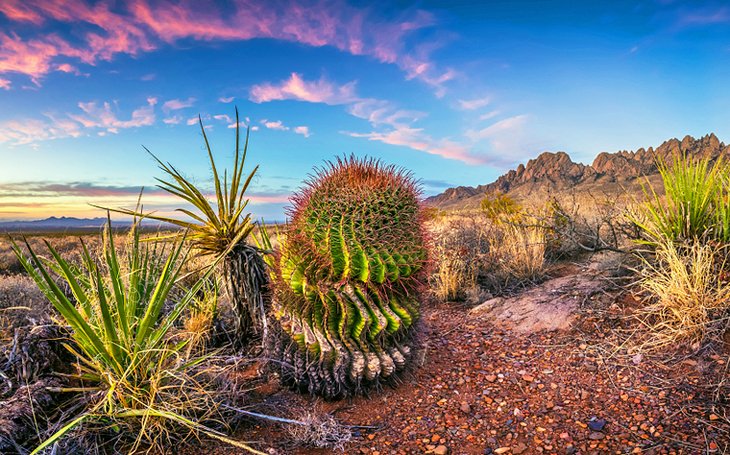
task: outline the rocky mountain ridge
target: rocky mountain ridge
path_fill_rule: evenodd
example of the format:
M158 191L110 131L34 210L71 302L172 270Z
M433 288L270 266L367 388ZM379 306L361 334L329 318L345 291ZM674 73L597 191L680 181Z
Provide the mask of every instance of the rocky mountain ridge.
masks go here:
M590 165L573 162L566 152L545 152L501 176L495 182L475 187L467 187L463 186L447 189L444 193L425 199L426 205L447 209L476 207L484 195L497 192L512 193L522 196L536 192L569 190L611 189L625 186L638 181L642 176L658 175L656 164L657 158L670 159L678 153L685 153L691 156L709 157L714 160L721 156L730 156L730 145L726 145L711 133L698 139L686 135L681 141L677 138L667 140L655 149L651 147L647 149L641 148L635 151L620 151L613 153L601 152Z

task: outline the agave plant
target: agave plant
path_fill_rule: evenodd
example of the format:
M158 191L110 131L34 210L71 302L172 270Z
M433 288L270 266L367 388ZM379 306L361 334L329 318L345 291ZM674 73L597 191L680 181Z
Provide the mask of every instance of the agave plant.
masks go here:
M110 221L105 232L103 257L98 262L84 245L81 266L69 263L46 241L51 258L40 258L27 242L28 258L17 244L13 244L14 252L23 266L69 327L73 343L66 346L77 359L79 388L72 389L82 393L85 411L65 425L36 449L35 454L54 443L74 428L84 425L98 430L116 428L123 434L136 435L130 451L142 446L160 449L170 443L166 436L182 431L214 437L244 449L254 451L247 445L229 438L198 421L225 423L217 414L217 406L196 369L206 358L186 355L186 341L171 340L170 331L210 277L213 266L187 290L175 291L189 251L182 241L165 247L158 244L141 243L138 230L133 228L126 254L119 256ZM72 294L72 299L57 285L54 275L60 276ZM167 312L162 308L171 301L174 294L182 295Z
M371 160L359 160L352 157L329 165L319 171L302 192L293 197L289 229L272 264L272 279L278 331L271 348L278 362L284 382L311 393L333 398L350 395L382 381L390 380L406 367L414 349L413 338L420 311L420 296L426 273L427 251L418 190L410 175L402 170Z
M211 202L202 190L188 179L170 163L163 162L148 150L167 178L157 178L158 187L191 205L195 211L178 207L177 211L193 220L189 221L153 214L143 213L139 210L113 209L117 212L135 216L140 216L176 225L186 230L188 238L202 254L217 255L227 251L223 263L225 280L237 319L237 331L244 340L252 334L266 331L266 310L263 296L267 283L267 276L261 250L246 241L257 226L249 213L244 213L249 201L246 197L246 192L259 167L257 165L245 178L243 169L247 153L249 138L249 130L247 130L242 154L240 148L239 114L236 108L236 127L235 154L232 173L229 180L228 170L224 170L222 178L218 171L201 117L198 117L212 172L215 192L215 201Z

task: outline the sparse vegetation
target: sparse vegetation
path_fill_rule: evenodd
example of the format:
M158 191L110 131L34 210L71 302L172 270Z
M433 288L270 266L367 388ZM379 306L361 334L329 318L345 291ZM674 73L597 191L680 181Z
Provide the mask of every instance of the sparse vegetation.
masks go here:
M217 416L217 408L213 393L206 387L205 376L197 368L206 358L185 355L185 347L189 340L174 342L169 338L170 331L193 301L197 293L205 284L210 272L186 291L166 314L163 308L176 285L188 252L183 242L176 243L165 249L153 243L141 244L138 230L132 229L126 255L118 256L113 233L107 229L103 258L100 263L84 248L82 266L70 265L51 245L46 244L53 259L43 259L26 243L31 258L26 258L22 250L16 246L15 252L25 269L70 328L73 343L67 346L78 362L77 386L67 390L81 392L83 410L37 448L35 454L56 442L69 432L81 427L91 431L103 431L111 426L121 438L132 438L126 442L132 452L140 449L163 450L166 445L182 436L199 433L224 440L244 449L251 449L246 445L230 439L199 421L225 423ZM61 276L70 291L71 298L61 289L54 278L54 272Z
M698 159L678 154L670 165L660 160L658 164L666 196L664 202L653 192L649 194L641 212L631 217L644 233L640 241L653 249L642 256L642 266L639 271L641 285L647 296L648 304L642 309L643 321L653 336L644 344L654 349L685 342L693 344L705 341L707 333L719 328L726 330L730 306L730 284L727 279L728 267L728 249L726 225L729 168L721 158L712 164L709 158Z

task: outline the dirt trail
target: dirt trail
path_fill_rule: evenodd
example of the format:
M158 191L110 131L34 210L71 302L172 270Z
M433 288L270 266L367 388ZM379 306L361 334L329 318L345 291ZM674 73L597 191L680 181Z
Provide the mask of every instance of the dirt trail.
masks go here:
M262 411L284 414L289 408L332 413L342 424L376 426L377 430L356 430L344 453L353 454L467 454L598 453L723 453L730 450L730 423L726 417L727 408L713 401L710 385L724 375L726 354L707 352L700 358L668 366L619 356L609 359L605 348L626 313L636 302L607 287L605 278L613 274L604 260L571 268L571 275L548 280L535 289L469 313L463 308L447 304L427 305L423 317L427 327L425 363L396 388L387 388L368 399L363 397L337 402L326 402L283 390L272 382ZM324 454L330 450L291 447L277 425L260 425L242 430L239 436L272 453Z
M551 278L536 286L520 294L508 297L498 297L488 300L469 311L471 315L485 321L491 321L497 325L501 325L521 333L531 333L543 330L565 330L570 328L577 315L578 309L597 295L606 292L615 285L612 279L621 273L621 254L608 252L595 255L587 263L574 266L571 274Z

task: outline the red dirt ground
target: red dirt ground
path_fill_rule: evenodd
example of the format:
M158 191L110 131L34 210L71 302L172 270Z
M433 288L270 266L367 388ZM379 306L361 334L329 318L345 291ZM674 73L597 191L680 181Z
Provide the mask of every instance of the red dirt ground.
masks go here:
M507 327L496 327L487 321L467 317L466 309L447 304L436 304L425 311L427 353L424 364L395 389L388 388L367 398L363 397L336 402L326 402L278 388L273 382L266 385L264 412L285 414L284 408L331 412L342 424L376 426L379 430L356 430L352 441L346 446L345 453L381 454L440 453L460 454L603 453L725 453L730 451L730 423L725 405L714 398L716 378L725 376L727 353L721 355L708 351L668 364L623 354L604 359L618 339L617 326L629 324L623 317L636 302L630 297L609 296L586 305L571 331L516 334ZM324 454L332 450L293 447L277 425L258 425L241 430L238 436L268 453ZM605 426L598 432L599 422L590 423L591 419L605 420ZM219 446L215 453L228 453L228 449Z

